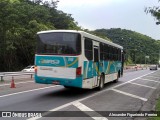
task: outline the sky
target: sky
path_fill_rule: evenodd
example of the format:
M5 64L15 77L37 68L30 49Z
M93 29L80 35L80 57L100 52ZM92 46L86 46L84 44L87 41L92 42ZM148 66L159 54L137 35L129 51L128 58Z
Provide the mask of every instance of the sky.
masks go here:
M66 13L71 14L75 21L79 23L77 24L83 28L83 29L87 29L91 30L100 29L105 28L103 29L118 28L125 29L134 31L152 37L153 39L160 40L160 25L156 25L156 19L149 14L146 14L144 11L146 7L150 7L159 5L158 0L59 0L57 7L58 10L61 10Z

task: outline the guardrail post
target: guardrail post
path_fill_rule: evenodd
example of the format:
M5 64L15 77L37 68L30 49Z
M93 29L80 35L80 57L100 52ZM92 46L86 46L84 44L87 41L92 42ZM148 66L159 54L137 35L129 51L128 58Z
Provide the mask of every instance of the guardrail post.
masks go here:
M1 76L1 82L4 82L3 76Z

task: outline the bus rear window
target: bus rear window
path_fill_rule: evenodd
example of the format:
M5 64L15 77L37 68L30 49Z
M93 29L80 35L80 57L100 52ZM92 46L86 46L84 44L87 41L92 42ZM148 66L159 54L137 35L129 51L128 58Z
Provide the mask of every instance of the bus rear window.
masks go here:
M61 54L66 55L68 54L73 55L77 55L81 53L81 38L80 34L76 33L58 32L51 32L49 33L42 33L37 35L37 41L38 39L37 48L37 54L50 54L63 55Z

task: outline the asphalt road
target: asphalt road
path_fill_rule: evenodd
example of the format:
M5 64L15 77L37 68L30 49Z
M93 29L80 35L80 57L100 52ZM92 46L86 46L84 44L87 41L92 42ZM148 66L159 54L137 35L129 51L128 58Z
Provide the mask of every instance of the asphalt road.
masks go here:
M70 120L82 120L80 119L89 120L129 120L136 119L133 117L117 117L111 116L109 117L101 114L108 111L139 111L143 110L148 111L152 110L154 108L153 99L155 100L154 94L156 97L160 93L156 91L160 89L160 71L140 70L141 71L126 72L122 78L120 78L118 83L110 83L106 84L104 89L102 91L98 91L95 89L91 90L71 89L67 89L62 86L46 85L35 84L32 79L27 80L22 82L23 83L16 82L16 88L10 88L10 84L6 83L0 84L0 111L44 111L48 115L47 111L61 111L60 113L54 114L61 117L48 117L30 118L33 119L50 119L61 120L65 119ZM65 117L65 111L71 111L70 113L72 117ZM6 118L9 119L30 119L28 118ZM86 111L93 111L88 113ZM103 111L100 113L97 111ZM84 113L80 111L85 111ZM79 117L74 117L77 115ZM5 118L0 118L1 120ZM152 104L149 103L152 102Z

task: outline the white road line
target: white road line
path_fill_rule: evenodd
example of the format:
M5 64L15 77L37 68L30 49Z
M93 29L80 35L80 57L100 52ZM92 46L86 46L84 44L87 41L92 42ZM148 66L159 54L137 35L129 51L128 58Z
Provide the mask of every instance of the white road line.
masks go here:
M160 81L153 80L147 79L140 79L143 80L149 81L153 82L160 83Z
M24 93L35 91L41 90L49 88L52 88L58 86L57 84L56 86L52 86L46 87L35 89L25 91L14 93L4 95L0 96L0 98L10 96L19 94Z
M95 111L90 108L81 103L77 101L78 102L74 102L73 105L82 111Z
M153 89L157 89L154 87L149 86L136 83L130 82L130 84L132 84L145 87Z
M148 77L156 78L160 79L160 77L149 76L145 76Z
M43 113L43 117L44 116L51 113L49 112L52 111L56 111L61 109L70 105L73 105L82 111L85 111L83 112L88 111L95 111L90 108L86 106L78 101L74 101L74 102L69 103L61 106L57 108L50 110L47 112ZM91 115L91 119L92 118L95 120L108 120L108 119L102 116L102 117L92 117ZM40 117L34 117L27 119L28 120L36 120L42 118ZM95 112L98 116L101 116L100 114Z
M18 82L16 83L15 81L15 84L20 84L24 83L35 82L33 81L28 81L26 82ZM4 84L0 85L1 86L5 86L10 85L12 84Z
M128 96L135 98L137 98L144 101L148 101L147 100L146 98L143 98L139 96L125 92L119 90L113 89L112 90L114 91L125 95Z
M79 102L74 102L73 105L82 111L85 111L83 112L88 111L95 111L85 105ZM98 113L94 112L97 114L99 114L97 115L101 117L93 117L88 114L89 116L95 120L108 120L108 119L102 116Z
M130 82L134 81L138 79L142 79L142 77L143 77L150 74L154 73L156 71L149 73L148 73L139 77L133 79L123 83L115 86L111 88L116 88L123 85L128 84Z
M115 86L108 89L106 89L102 91L96 93L86 97L73 101L69 103L67 103L56 108L49 110L50 111L56 111L64 108L75 103L75 102L79 102L87 99L93 97L97 95L105 92L120 86L127 84L132 81L134 81L141 78L142 77L143 77L150 74L154 73L156 71L149 73L148 73L144 75L133 79L123 83ZM27 119L28 120L36 120L41 118L43 117L35 117ZM47 113L46 111L46 113L45 116Z

